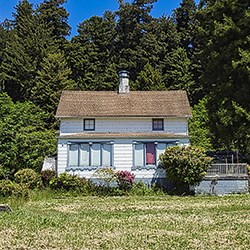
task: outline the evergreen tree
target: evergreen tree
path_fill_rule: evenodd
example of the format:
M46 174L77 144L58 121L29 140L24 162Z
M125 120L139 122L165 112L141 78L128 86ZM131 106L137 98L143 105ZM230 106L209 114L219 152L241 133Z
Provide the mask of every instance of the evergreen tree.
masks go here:
M65 37L69 35L70 33L70 29L71 29L68 23L68 20L69 14L65 8L61 6L66 3L66 0L44 0L37 9L37 11L42 22L46 23L49 29L50 27L52 35L60 44L65 43Z
M249 118L250 106L249 101L250 97L249 64L249 46L250 48L249 29L250 22L249 13L249 2L245 0L232 0L224 1L206 0L199 12L199 18L201 25L199 32L200 43L203 50L201 56L204 72L202 76L202 80L203 86L210 98L207 107L209 111L209 118L211 131L213 131L214 136L213 144L218 147L238 149L249 153L249 147L250 139L247 132L250 126Z
M191 57L193 48L194 46L194 39L195 33L197 30L198 21L196 17L197 8L194 0L182 0L181 4L180 2L180 7L174 10L173 18L177 26L177 31L179 32L180 36L180 45L187 53L189 58Z
M211 150L213 149L212 142L212 133L210 132L209 125L209 116L207 107L208 103L208 99L206 98L201 99L198 104L194 105L192 112L193 117L189 120L189 132L191 144L195 146L199 146L202 147L207 150Z
M59 53L48 54L43 60L40 66L41 69L37 71L37 74L35 80L35 84L31 91L31 95L30 100L41 108L46 112L50 114L50 118L48 122L53 124L54 119L54 115L59 102L60 95L62 90L67 89L74 89L74 84L70 77L71 71L68 66L63 53L57 52Z
M150 29L149 24L153 19L150 12L153 7L153 4L158 0L134 0L131 4L123 1L124 0L119 0L119 10L116 12L118 20L117 23L117 35L116 46L117 64L120 69L127 69L130 73L131 82L135 81L137 75L149 61L148 58L154 50L153 46L150 46L150 50L147 51L145 47L142 46L142 41L148 41L148 39L143 40L146 36L149 38L149 34Z
M73 38L67 53L69 52L68 57L72 70L74 79L79 89L86 90L115 90L118 80L116 66L114 63L114 51L115 29L115 25L114 14L110 12L106 12L103 17L94 16L80 24L78 30L79 35Z
M11 32L11 28L12 26L9 20L6 19L4 22L0 23L0 68L1 70L1 65L3 61L4 57L4 52L6 48L8 40L9 40L12 33ZM4 89L4 77L0 70L0 91L1 93Z
M179 8L175 9L173 15L173 19L176 24L178 33L180 37L180 47L185 50L187 54L187 58L190 60L190 64L189 71L192 76L193 84L189 88L189 96L192 104L197 103L203 96L203 92L201 86L200 80L202 72L202 67L197 55L201 54L201 50L197 38L197 34L199 26L199 22L197 18L197 13L198 9L194 0L182 0Z
M165 87L164 86L162 79L161 74L159 71L154 69L148 62L144 67L144 69L139 73L135 83L135 86L136 90L164 90Z
M40 21L38 17L27 0L25 0L20 2L16 8L17 12L14 14L15 18L13 22L13 26L12 35L7 42L3 57L4 59L1 68L2 73L1 75L4 81L4 87L7 92L15 101L20 100L29 100L31 95L31 91L34 85L37 72L40 68L40 65L44 57L49 53L56 51L58 50L50 30L44 23Z
M190 91L194 83L191 72L190 71L191 63L187 56L185 50L181 48L177 48L169 53L167 53L164 60L163 61L164 66L163 68L164 76L164 80L166 88L171 89L179 89L186 90L190 95Z

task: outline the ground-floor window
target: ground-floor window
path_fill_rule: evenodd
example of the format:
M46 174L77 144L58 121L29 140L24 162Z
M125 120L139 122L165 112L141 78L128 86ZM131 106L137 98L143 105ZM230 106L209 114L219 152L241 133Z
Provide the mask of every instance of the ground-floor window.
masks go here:
M138 142L138 141L133 143L133 165L136 166L156 165L160 164L159 163L159 157L165 150L167 146L176 145L176 142Z
M101 166L108 167L113 166L113 143L111 142L92 142L88 143L73 143L69 144L68 149L68 166L74 167L95 166Z

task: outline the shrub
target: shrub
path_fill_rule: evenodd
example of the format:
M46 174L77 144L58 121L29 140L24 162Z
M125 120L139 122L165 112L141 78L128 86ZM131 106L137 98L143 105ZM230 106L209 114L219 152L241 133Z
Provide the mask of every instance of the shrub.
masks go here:
M117 175L115 171L111 168L99 168L101 169L97 169L93 175L95 178L96 176L98 180L100 185L109 187L114 185L117 181Z
M50 182L52 179L53 178L56 176L56 172L54 170L50 170L48 169L43 171L42 170L41 174L43 185L46 187L48 187Z
M3 197L15 196L18 197L28 198L29 194L29 190L28 190L27 186L13 182L10 180L3 180L1 181L0 182L0 195Z
M11 177L11 173L9 169L5 168L1 165L0 166L0 180L5 179L9 179Z
M15 173L14 178L15 182L18 183L25 185L30 189L40 188L42 187L42 183L41 176L32 169L27 168L25 169L20 170Z
M52 178L50 182L50 187L55 190L74 191L79 191L86 188L87 182L85 178L81 178L78 176L69 174L65 172L61 174L57 177Z
M210 164L211 164L212 158L206 156L205 150L199 147L190 146L184 147L175 146L166 148L165 152L160 156L161 163L163 168L166 169L167 175L168 180L174 184L174 187L178 193L178 191L185 192L190 192L190 187L199 184L202 180L206 174L206 171Z
M129 190L131 189L134 182L135 176L135 175L128 171L118 171L116 172L117 178L117 182L119 189L124 190Z

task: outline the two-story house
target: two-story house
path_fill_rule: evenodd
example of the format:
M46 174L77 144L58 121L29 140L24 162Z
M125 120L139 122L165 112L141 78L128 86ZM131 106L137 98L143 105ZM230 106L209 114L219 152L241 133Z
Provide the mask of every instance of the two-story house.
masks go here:
M174 145L189 145L188 126L188 118L191 117L191 111L187 95L185 91L129 91L129 78L126 71L121 71L120 76L119 92L107 91L63 91L60 100L56 115L60 120L60 133L58 137L58 148L57 173L67 172L88 178L91 178L96 169L104 167L109 167L119 170L127 170L132 172L136 175L136 179L151 179L157 177L156 171L158 163L159 155L164 152L166 147Z

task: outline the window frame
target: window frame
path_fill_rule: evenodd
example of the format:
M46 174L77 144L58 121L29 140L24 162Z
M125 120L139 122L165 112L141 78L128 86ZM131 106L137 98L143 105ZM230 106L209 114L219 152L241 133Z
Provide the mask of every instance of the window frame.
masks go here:
M158 160L159 162L158 156L159 156L158 154L160 150L159 148L158 150L158 144L166 144L166 148L170 146L178 145L179 144L179 140L175 140L173 141L133 141L133 169L136 169L138 166L140 170L140 167L155 166L155 167L158 166ZM154 144L155 148L154 147L155 160L155 164L147 164L146 153L146 145L147 143L151 143ZM135 165L135 161L136 155L135 156L136 150L135 148L137 144L142 144L143 146L143 166L141 166Z
M84 141L82 142L69 142L67 152L68 150L67 159L67 167L78 167L76 168L83 167L97 167L95 168L104 167L109 167L113 168L114 166L114 148L113 146L114 142L112 141L102 141L88 142ZM81 157L80 158L80 153L81 145L84 144L88 145L89 152L88 159L88 164L86 165L80 165ZM100 165L93 165L92 162L92 156L93 152L92 151L92 146L95 144L100 144ZM70 146L73 145L77 145L78 149L77 148L78 152L77 154L78 156L77 161L77 165L70 165ZM104 145L109 145L111 146L110 151L110 165L108 166L103 165L103 157Z
M133 166L138 166L134 164L136 163L135 162L136 154L135 156L136 150L135 148L137 144L142 144L143 146L143 166L156 166L157 164L157 146L158 142L152 141L134 141L133 144ZM147 147L146 145L149 144L154 144L154 164L147 164L147 155L146 157L147 151Z
M83 124L83 130L86 131L95 131L95 119L91 118L92 119L88 118L86 119L84 119ZM87 124L85 123L88 121L90 121L88 122L93 121L93 128L86 128ZM87 125L90 126L90 124Z
M164 131L164 119L162 118L153 118L152 121L152 130L155 131ZM156 122L161 122L161 126L159 129L158 126L159 125L158 123L156 127L155 121Z

